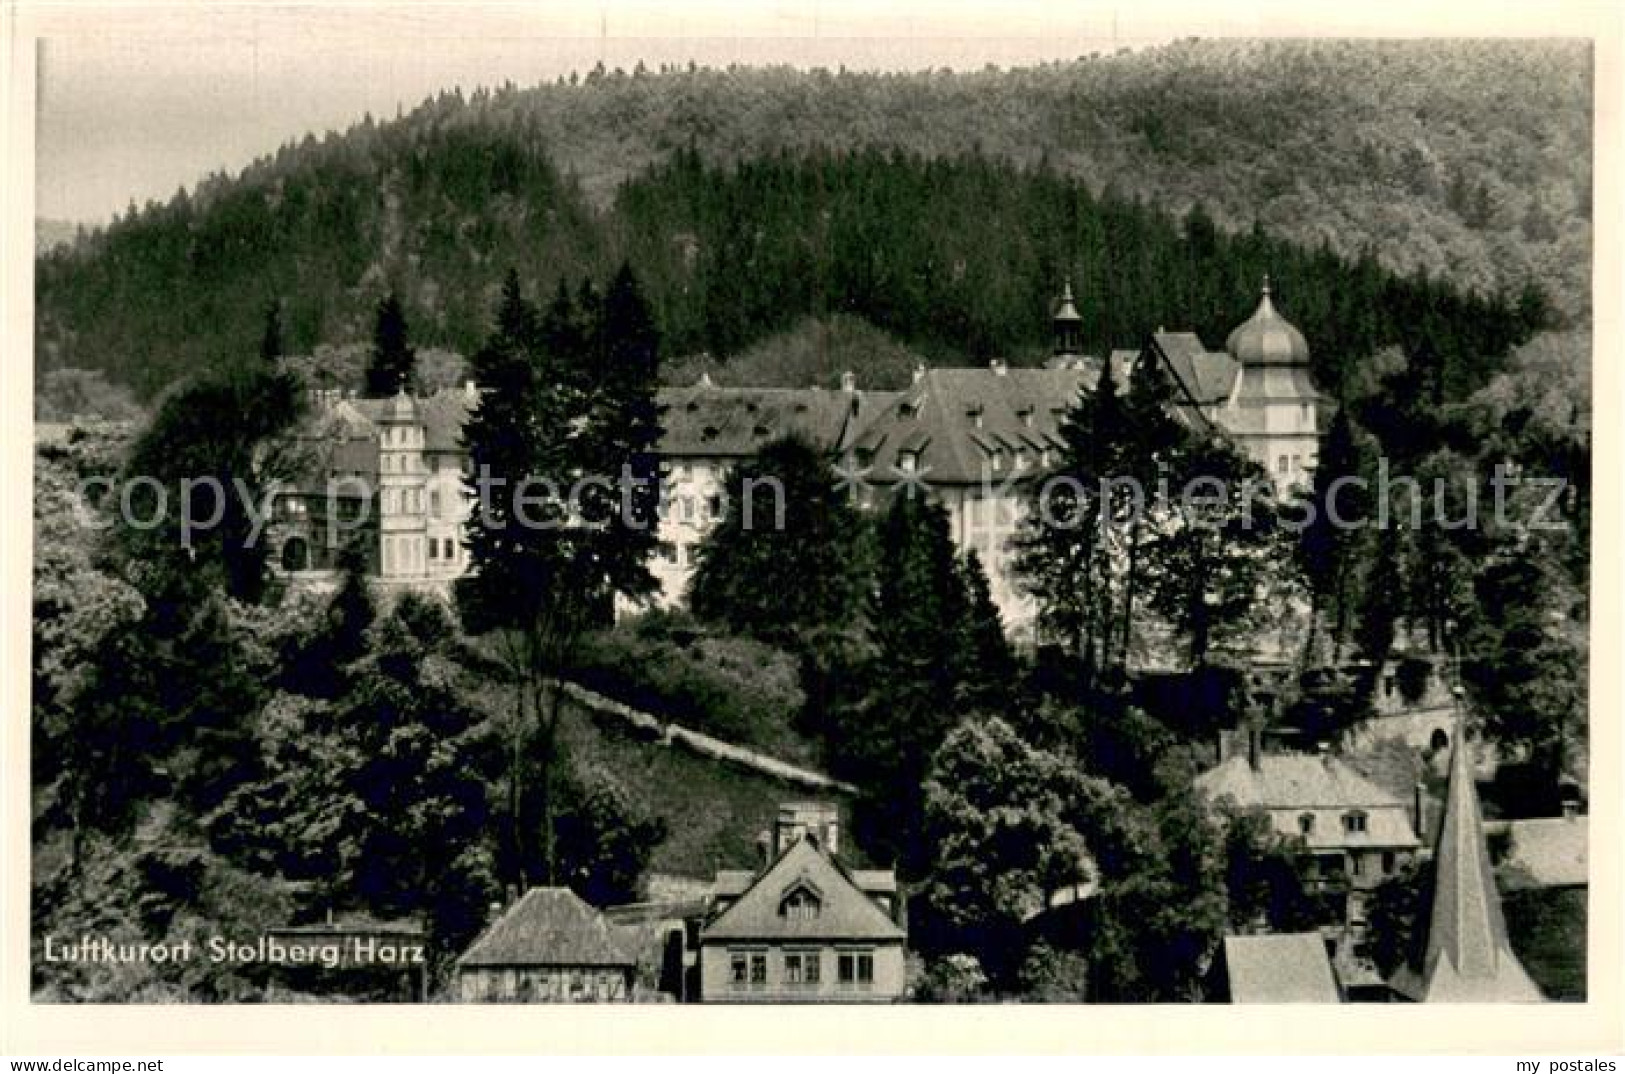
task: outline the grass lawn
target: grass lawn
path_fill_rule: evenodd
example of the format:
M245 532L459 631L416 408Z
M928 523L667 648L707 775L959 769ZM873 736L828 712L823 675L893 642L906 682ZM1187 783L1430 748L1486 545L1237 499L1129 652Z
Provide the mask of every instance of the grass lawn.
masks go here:
M830 798L725 763L698 756L679 747L667 747L637 738L572 706L564 715L560 734L575 764L600 765L612 773L643 807L666 822L669 836L656 851L650 866L653 871L709 879L718 868L749 868L755 863L757 832L771 828L780 803L811 798ZM842 858L853 861L853 847L842 845Z

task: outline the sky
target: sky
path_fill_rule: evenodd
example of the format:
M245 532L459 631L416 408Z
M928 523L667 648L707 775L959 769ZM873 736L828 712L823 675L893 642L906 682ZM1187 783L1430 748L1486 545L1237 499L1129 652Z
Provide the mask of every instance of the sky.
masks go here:
M523 87L604 62L609 68L694 62L707 65L783 63L874 70L1014 66L1153 45L1180 37L1371 33L1370 10L1381 2L1312 8L1287 0L1181 6L1178 0L1144 0L1128 5L1080 0L766 0L720 4L703 0L552 0L533 5L305 6L254 4L208 8L165 8L149 3L103 8L48 9L24 24L36 36L36 216L75 222L102 222L134 201L163 200L215 170L234 172L285 142L346 127L367 113L387 119L442 90L512 82ZM1473 9L1473 33L1518 31L1518 18L1492 5ZM1406 3L1411 32L1465 27L1459 8L1443 22L1415 21L1430 9L1429 0Z
M560 16L557 9L454 11L437 15L368 12L232 15L198 20L178 35L96 24L42 37L36 55L36 216L78 222L102 222L134 200L165 199L214 170L233 172L284 142L347 127L368 112L383 120L444 89L512 82L524 86L603 63L609 68L694 62L709 65L781 63L859 69L979 68L988 63L1021 65L1167 41L1166 33L1115 30L1111 14L1058 16L1016 6L999 21L994 38L939 16L934 22L821 16L817 4L789 5L732 22L690 17L652 20L621 4Z

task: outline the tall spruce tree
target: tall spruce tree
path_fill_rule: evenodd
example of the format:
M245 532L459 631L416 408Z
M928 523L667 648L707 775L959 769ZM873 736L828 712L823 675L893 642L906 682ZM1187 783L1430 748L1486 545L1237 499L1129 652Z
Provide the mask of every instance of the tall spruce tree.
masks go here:
M1113 376L1101 375L1092 390L1084 390L1069 409L1060 430L1065 445L1057 470L1034 484L1032 509L1018 543L1017 568L1038 604L1037 624L1042 635L1053 640L1072 659L1077 687L1088 692L1101 682L1119 632L1119 612L1124 584L1123 530L1133 519L1135 499L1123 479L1132 478L1137 468L1131 417Z
M1298 553L1312 602L1310 652L1338 663L1351 636L1357 606L1357 583L1362 564L1371 549L1366 522L1370 516L1369 491L1363 482L1368 470L1365 447L1346 407L1340 407L1333 417L1322 444L1306 506L1313 513L1299 534ZM1330 644L1324 655L1317 647L1317 637L1323 632Z
M260 356L263 362L273 365L284 356L284 344L281 317L281 305L279 300L273 299L266 307L265 323L260 346Z
M968 549L960 561L959 571L966 602L966 616L961 628L962 667L957 695L958 707L965 711L995 711L1007 702L1019 676L1019 663L1006 633L999 609L993 599L988 578L975 549Z
M390 397L401 391L412 392L415 388L415 370L416 354L409 341L407 324L403 308L396 293L392 292L377 305L372 347L365 373L365 394L372 398Z
M515 272L506 278L495 332L471 362L482 395L463 432L473 466L469 481L479 505L467 523L471 573L460 583L459 600L471 629L496 636L516 685L509 748L508 869L521 882L559 877L554 783L562 767L558 728L564 702L557 678L569 668L583 633L606 620L616 597L643 598L656 587L646 564L655 546L658 501L653 452L661 432L655 396L660 341L651 314L629 269L622 268L611 285L609 301L598 302L583 316L562 292L541 318L524 298ZM526 796L520 782L534 770L540 814L533 822L521 815ZM530 832L540 835L540 851L531 848Z

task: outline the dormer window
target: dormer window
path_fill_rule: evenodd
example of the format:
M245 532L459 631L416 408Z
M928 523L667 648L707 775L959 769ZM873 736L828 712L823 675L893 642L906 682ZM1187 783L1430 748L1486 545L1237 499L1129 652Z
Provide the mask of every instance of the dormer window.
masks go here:
M1024 427L1031 428L1034 423L1034 408L1031 406L1024 406L1017 411L1018 415Z
M1015 465L1018 470L1027 468L1030 463L1030 460L1026 449L1017 448L1015 455Z
M1355 810L1343 815L1343 827L1346 834L1362 834L1368 831L1368 818L1366 812Z
M900 404L898 410L899 416L906 419L913 419L917 417L919 412L919 405L915 402L905 402Z
M974 405L966 409L966 416L972 423L973 427L979 429L983 427L983 415L984 411L982 405Z
M905 473L913 473L917 471L919 462L918 452L912 451L905 451L898 454L897 459L899 471Z
M814 890L804 882L795 885L786 893L780 903L780 915L790 921L814 921L820 916L822 901Z

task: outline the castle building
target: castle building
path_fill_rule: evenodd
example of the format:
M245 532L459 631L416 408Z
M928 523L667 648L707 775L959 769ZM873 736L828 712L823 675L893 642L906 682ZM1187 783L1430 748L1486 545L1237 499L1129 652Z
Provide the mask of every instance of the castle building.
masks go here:
M658 552L651 566L660 587L654 602L669 607L684 600L699 544L718 519L727 472L776 439L795 434L826 451L861 506L880 506L898 488L920 487L946 506L958 548L977 552L1008 629L1019 636L1030 631L1035 606L1015 577L1013 539L1023 522L1032 483L1056 464L1064 444L1059 432L1068 410L1106 369L1124 385L1137 362L1158 362L1175 389L1174 414L1193 429L1232 436L1286 490L1305 481L1315 465L1319 399L1309 373L1309 350L1303 335L1276 310L1267 278L1255 313L1231 333L1223 351L1210 352L1194 333L1155 331L1139 351L1115 350L1103 360L1082 354L1083 322L1068 282L1053 314L1054 356L1041 368L1012 367L1000 359L978 368L917 368L910 386L900 391L867 391L847 372L838 390L723 387L709 382L661 390L663 483ZM461 478L468 465L460 430L478 397L472 385L463 390L377 401L320 394L319 414L299 441L306 465L277 503L274 563L289 576L315 581L333 577L336 557L324 512L366 516L364 535L370 569L385 585L446 586L467 568L462 532L471 507ZM340 481L336 497L327 497L327 479Z

